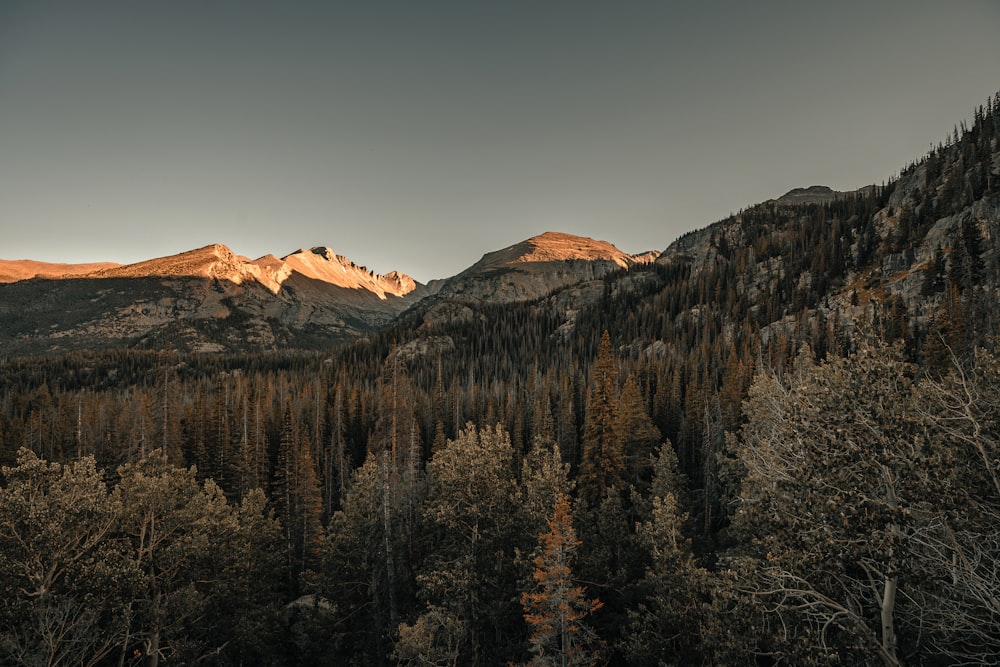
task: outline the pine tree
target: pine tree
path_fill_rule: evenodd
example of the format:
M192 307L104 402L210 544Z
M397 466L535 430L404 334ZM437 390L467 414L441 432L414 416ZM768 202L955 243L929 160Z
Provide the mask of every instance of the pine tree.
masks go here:
M322 497L311 447L300 435L289 402L285 410L274 480L272 487L272 495L284 530L290 556L299 567L315 566L318 562L322 535Z
M544 530L549 520L554 502L560 494L568 494L572 491L573 483L569 476L569 465L563 462L558 445L541 437L536 437L522 465L518 504L526 522L531 525L532 535L537 535L539 531Z
M271 497L275 505L279 519L283 527L289 554L293 553L295 521L295 499L296 469L298 464L297 447L297 435L291 406L289 402L285 407L282 423L282 427L277 459L274 471L274 477L271 487Z
M142 575L114 531L124 509L118 497L110 495L92 456L64 465L45 462L27 449L20 449L16 467L1 469L5 484L0 487L0 656L2 664L49 665L77 663L94 665L113 652L128 635L128 619L124 609Z
M642 396L633 376L630 375L623 386L614 417L612 436L615 447L620 447L625 457L625 477L627 482L641 489L649 480L649 462L652 454L660 440L661 435L646 411Z
M295 489L296 495L296 516L298 539L298 549L305 568L316 568L320 561L324 529L322 524L323 504L321 491L312 450L307 440L300 444L298 454L297 477Z
M385 537L383 514L385 495L384 474L388 452L381 457L369 456L362 466L354 471L349 489L342 500L341 508L332 515L330 522L330 540L326 561L325 594L354 611L345 622L349 643L346 650L367 656L370 664L381 664L389 650L389 638L396 630L393 608L397 594L394 588L397 578L397 565L391 551L396 536ZM384 552L387 542L390 549L389 553Z
M510 438L501 426L479 429L470 424L431 459L427 466L427 495L421 512L434 542L417 580L420 585L419 596L429 604L465 622L467 633L462 642L462 656L467 663L500 664L512 657L513 639L508 635L510 614L515 613L516 572L515 567L517 551L530 548L517 507L517 492Z
M597 504L610 487L620 481L625 470L625 453L621 442L616 439L615 418L617 407L617 370L609 335L605 330L601 339L596 360L592 369L590 387L587 398L584 430L582 462L580 467L579 486L581 497L590 505Z
M688 516L680 509L678 499L683 491L683 480L678 476L676 454L667 442L661 449L655 464L656 470L652 487L652 503L650 519L637 527L639 540L649 559L649 564L639 584L642 596L637 605L629 610L629 625L623 648L630 664L657 666L668 660L675 664L693 664L699 662L698 653L702 648L698 631L702 626L706 611L703 601L708 599L710 574L695 563L690 542L682 532Z
M585 588L573 582L572 563L574 555L580 543L573 528L570 502L566 494L560 494L556 500L547 532L539 535L539 553L534 560L535 569L532 576L536 585L533 591L523 593L521 597L525 620L531 626L530 645L534 656L530 664L537 667L545 666L596 665L601 657L597 636L582 620L602 606L598 599L586 599Z
M775 629L767 641L795 643L790 661L838 656L841 660L898 666L904 660L920 663L932 644L943 654L974 662L997 649L997 604L968 591L987 589L971 582L997 579L975 563L996 561L996 540L981 533L983 524L995 535L998 489L983 463L995 460L994 431L976 416L979 406L994 405L996 393L964 371L941 383L918 377L918 368L901 360L901 350L872 342L848 358L831 358L819 365L803 354L783 381L762 373L754 382L745 409L747 419L734 446L744 473L730 534L745 545L749 568L733 567L753 574L741 586L753 597L768 602Z

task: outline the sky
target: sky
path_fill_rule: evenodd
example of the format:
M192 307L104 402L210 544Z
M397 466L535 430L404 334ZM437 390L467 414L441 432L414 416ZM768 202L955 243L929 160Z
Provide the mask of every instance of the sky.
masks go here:
M422 281L453 275L493 251L551 229L609 241L628 253L662 249L680 235L797 187L822 184L842 191L883 182L942 140L1000 87L1000 3L994 1L672 2L358 0L354 2L179 0L148 2L0 0L0 258L63 262L135 262L220 242L251 258L322 245L382 273L397 269Z

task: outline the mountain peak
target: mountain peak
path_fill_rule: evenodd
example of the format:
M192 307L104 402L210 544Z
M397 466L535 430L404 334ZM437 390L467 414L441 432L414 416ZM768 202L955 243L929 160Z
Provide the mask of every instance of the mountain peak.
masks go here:
M330 248L326 246L317 246L309 249L308 252L319 256L328 261L337 261L337 254ZM306 253L306 249L300 249L297 253Z
M485 254L480 260L461 273L444 281L437 289L436 296L440 298L454 297L461 300L504 302L522 301L542 297L556 289L585 281L598 279L614 271L648 261L646 257L634 258L607 242L560 232L548 231L502 249Z
M821 185L813 185L805 188L795 188L775 200L777 203L786 204L805 204L828 203L853 193L847 192L836 191L827 186Z
M416 282L410 277L395 271L382 275L358 265L346 257L337 254L329 247L317 246L308 250L301 249L284 257L283 261L290 270L308 278L351 289L364 289L375 293L384 300L387 294L401 297L416 289Z
M192 277L224 279L239 283L248 277L242 265L250 259L235 255L230 248L223 244L215 243L193 250L173 255L139 262L96 272L92 277L109 278L165 277Z
M287 279L294 273L339 287L367 290L385 299L387 294L402 296L416 289L416 282L407 276L394 272L386 276L377 274L324 246L317 246L310 249L301 249L282 258L269 254L254 260L235 254L227 245L215 243L183 253L97 271L91 275L96 278L132 278L147 277L174 278L191 277L224 280L237 284L256 281L277 295Z
M610 261L624 268L630 266L633 262L631 257L608 242L560 232L548 231L498 251L485 255L481 261L489 265L517 263L556 262L576 260L591 261Z

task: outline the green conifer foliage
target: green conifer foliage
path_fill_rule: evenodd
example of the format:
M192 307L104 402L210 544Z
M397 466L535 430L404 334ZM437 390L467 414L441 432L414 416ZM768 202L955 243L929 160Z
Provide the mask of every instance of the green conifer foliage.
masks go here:
M590 387L587 396L583 443L583 452L578 481L580 495L589 505L597 504L609 488L620 482L625 472L626 458L623 443L616 438L615 421L618 403L618 374L616 361L611 346L609 333L605 331L601 337L597 358L591 371Z

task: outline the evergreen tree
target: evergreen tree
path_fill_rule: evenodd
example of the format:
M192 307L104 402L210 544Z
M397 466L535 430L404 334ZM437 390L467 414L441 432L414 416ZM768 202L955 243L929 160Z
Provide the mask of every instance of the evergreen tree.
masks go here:
M572 524L572 514L569 498L561 493L556 500L548 526L548 531L539 535L539 552L534 561L535 569L532 576L535 583L534 591L522 593L521 598L525 619L531 628L530 645L533 656L530 665L537 666L596 665L601 659L600 646L596 635L583 620L603 605L599 600L586 598L584 588L573 581L572 564L579 542Z
M323 530L321 521L322 513L322 497L310 443L301 437L290 403L286 405L272 491L279 518L284 528L289 555L296 568L315 567L318 563L320 555L320 542Z
M211 479L199 484L193 469L173 468L166 463L161 452L153 450L147 458L118 469L120 480L114 496L124 509L118 530L129 545L133 567L142 574L133 590L129 607L130 626L121 644L121 655L141 656L146 667L156 667L161 661L192 662L223 651L230 642L238 608L228 596L232 589L246 588L246 581L238 587L224 575L240 571L231 567L234 560L248 557L240 549L240 522L219 487ZM222 609L227 613L211 616L210 611Z
M578 484L581 497L590 505L597 505L609 488L620 482L625 471L626 461L623 443L616 439L615 422L618 399L618 375L609 335L605 330L600 341L597 358L592 369L585 414L582 461L578 477Z
M823 658L899 665L905 660L919 662L928 642L938 643L950 655L984 656L983 634L967 632L964 636L951 633L939 620L951 616L950 627L972 627L964 621L992 605L972 602L963 616L955 617L954 599L965 579L957 563L967 558L965 548L949 531L950 517L994 516L997 487L983 473L981 451L958 444L975 442L941 427L962 422L931 417L927 399L914 390L915 367L900 360L899 351L871 342L849 358L834 358L818 366L802 353L786 386L772 376L758 375L746 407L747 422L738 440L738 458L745 470L732 529L751 557L753 577L741 584L747 593L771 605L776 633L768 635L769 653L780 649L789 661L813 661ZM945 403L960 408L951 416L974 414L971 384L961 390L938 394ZM965 427L975 431L977 420L966 417Z
M95 664L116 651L128 635L130 601L141 575L129 555L128 546L114 536L123 511L120 499L110 494L92 456L69 464L48 463L24 448L20 451L16 467L2 469L5 485L0 488L0 659L4 664L51 665L72 663Z
M646 411L641 393L634 377L630 375L623 386L614 416L612 436L616 446L621 448L625 457L625 479L630 484L641 490L649 483L649 462L652 454L661 439L661 435Z
M569 495L573 487L573 482L570 478L569 465L563 462L558 445L537 436L522 466L518 505L525 518L530 524L531 533L535 535L544 530L550 518L553 505L560 494Z
M466 664L496 664L511 658L518 645L511 636L511 619L516 613L512 605L517 587L516 550L525 547L524 525L517 512L517 492L510 438L501 426L480 429L470 424L427 464L427 497L422 513L433 539L428 557L416 578L420 586L419 596L429 605L427 613L435 609L464 622L467 633L461 644L461 657Z
M392 546L397 540L396 535L385 536L384 508L385 500L384 470L388 468L371 455L353 474L350 489L343 499L341 508L332 515L329 528L329 541L322 591L329 599L336 600L345 617L343 621L345 627L344 650L349 655L364 656L369 664L383 664L390 650L392 638L396 631L393 617L398 611L390 613L398 597L399 566L393 555ZM386 554L385 547L388 542L391 550ZM387 572L387 566L395 569Z
M676 456L668 442L661 449L656 462L656 474L653 480L650 519L640 524L637 530L641 546L647 551L649 565L641 581L639 602L629 611L629 624L622 648L630 664L656 666L664 664L692 664L703 661L705 639L701 634L709 610L706 605L712 585L711 575L695 563L690 541L683 532L687 517L680 507L679 499L683 491L683 481L677 473Z

